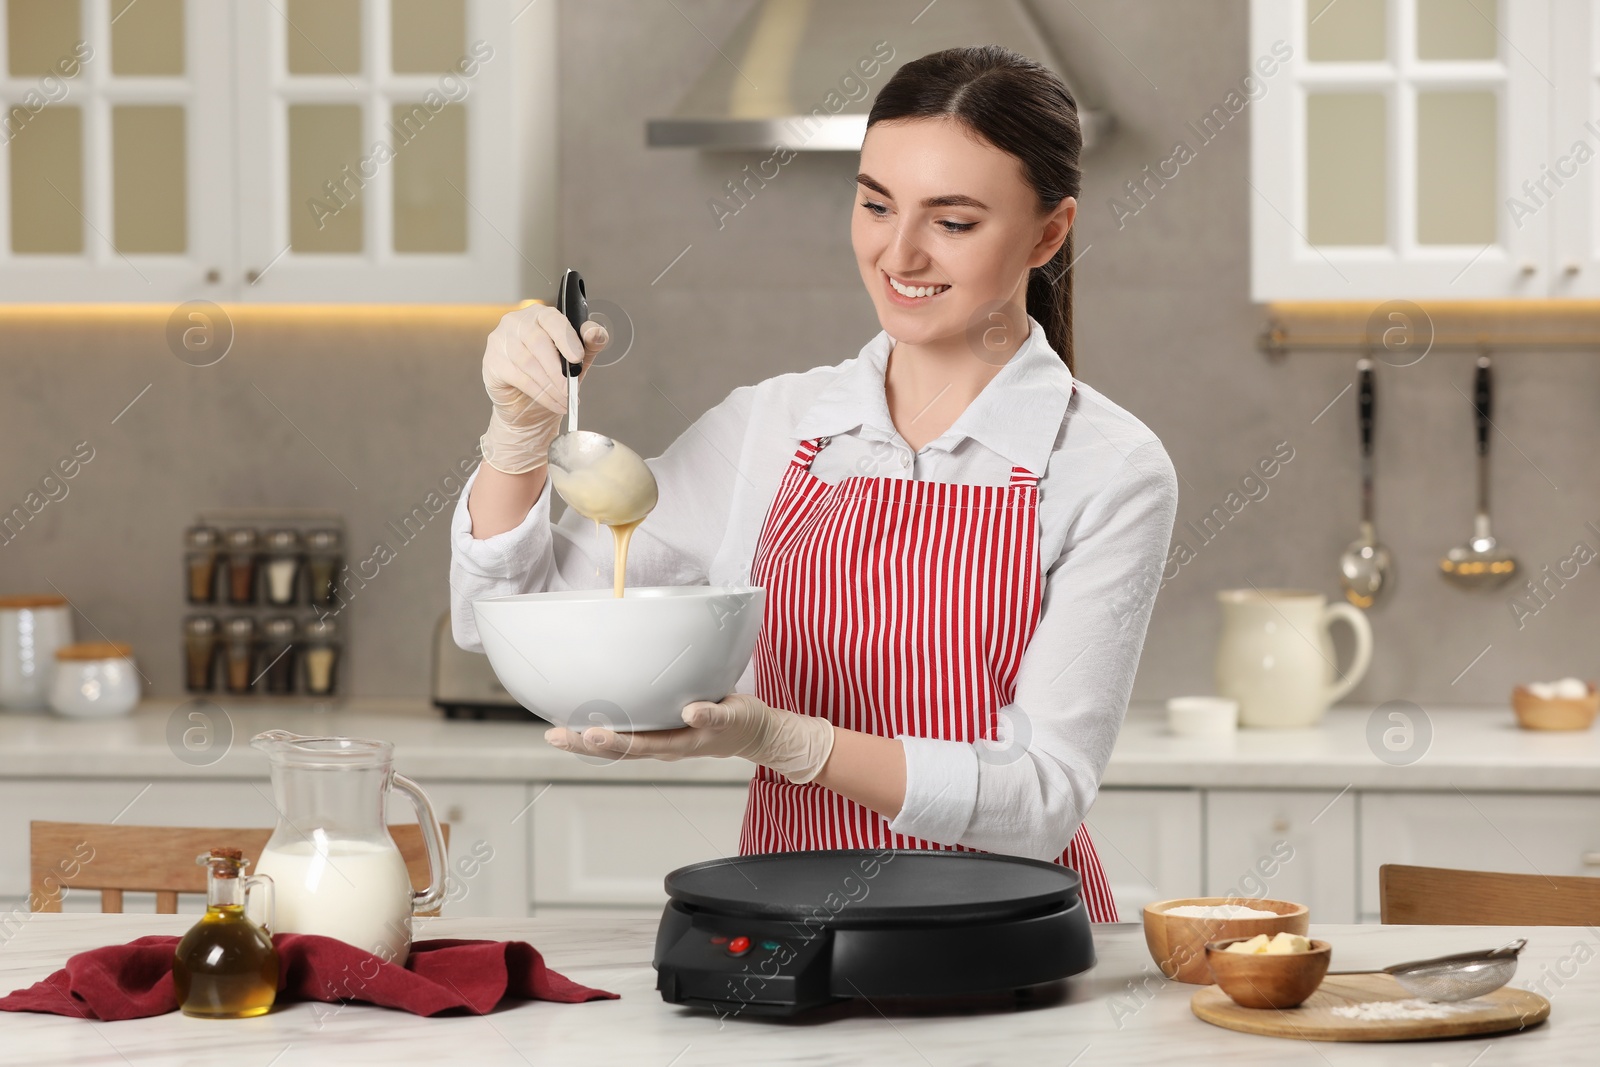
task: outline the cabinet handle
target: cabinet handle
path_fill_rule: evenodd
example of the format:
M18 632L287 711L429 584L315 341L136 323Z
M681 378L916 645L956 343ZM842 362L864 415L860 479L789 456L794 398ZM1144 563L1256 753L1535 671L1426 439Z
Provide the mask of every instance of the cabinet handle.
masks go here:
M453 823L459 823L463 821L464 817L464 811L460 804L449 805L445 813L446 821Z
M204 279L208 284L218 284L221 280L221 272L216 268L207 269Z
M1530 261L1524 261L1520 266L1520 273L1524 276L1531 276L1537 273L1537 265Z
M1581 854L1581 864L1587 867L1600 867L1600 852L1594 851L1591 851Z
M1282 817L1278 817L1272 822L1271 829L1277 833L1283 833L1288 831L1291 825L1289 820Z
M245 274L245 280L250 284L255 284L260 276L256 270L250 269Z
M1581 264L1569 261L1563 265L1563 274L1569 277L1575 276L1581 272Z

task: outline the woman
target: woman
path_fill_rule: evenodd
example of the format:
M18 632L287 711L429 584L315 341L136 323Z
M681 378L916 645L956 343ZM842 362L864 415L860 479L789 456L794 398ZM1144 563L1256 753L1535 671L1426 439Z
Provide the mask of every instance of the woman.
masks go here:
M739 853L812 848L878 847L975 849L1054 860L1080 871L1092 920L1116 921L1115 907L1084 822L1121 725L1176 515L1176 475L1160 440L1139 420L1073 376L1071 282L1081 134L1074 100L1045 68L999 47L950 49L904 65L873 104L861 157L851 235L858 266L883 330L853 359L735 389L650 462L661 500L634 538L627 576L632 585L752 583L767 590L754 662L733 696L684 708L685 728L658 732L550 729L545 736L556 747L605 758L743 757L755 762ZM553 308L512 312L489 337L483 367L495 410L483 442L485 459L459 500L452 526L453 633L464 648L480 648L470 601L495 594L611 584L611 537L570 510L551 530L545 460L566 405L556 352L589 362L608 340L594 322L579 337Z

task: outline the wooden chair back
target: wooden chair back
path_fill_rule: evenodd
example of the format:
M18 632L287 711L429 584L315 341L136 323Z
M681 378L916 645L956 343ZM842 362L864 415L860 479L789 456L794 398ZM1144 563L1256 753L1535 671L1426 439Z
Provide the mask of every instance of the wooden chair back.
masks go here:
M252 873L272 832L271 828L191 828L35 821L30 823L30 910L51 913L62 911L62 888L99 889L102 913L122 913L124 892L155 892L157 914L176 914L178 893L206 893L206 869L194 859L214 847L238 847L250 862L245 873ZM429 863L419 825L395 824L388 829L404 858L415 890L425 889L429 880ZM449 825L443 825L444 843L448 850Z
M1386 924L1591 926L1600 923L1600 878L1490 872L1385 864L1379 870L1381 922Z

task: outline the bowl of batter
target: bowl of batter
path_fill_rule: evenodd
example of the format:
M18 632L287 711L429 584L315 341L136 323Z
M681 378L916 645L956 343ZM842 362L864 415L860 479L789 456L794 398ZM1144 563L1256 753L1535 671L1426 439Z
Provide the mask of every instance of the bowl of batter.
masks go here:
M627 587L619 598L611 589L587 589L521 594L474 601L473 609L484 651L501 683L523 707L553 724L579 731L597 725L616 730L657 730L683 727L682 708L698 700L719 701L732 692L752 657L762 616L764 589L748 587L672 586L668 587Z

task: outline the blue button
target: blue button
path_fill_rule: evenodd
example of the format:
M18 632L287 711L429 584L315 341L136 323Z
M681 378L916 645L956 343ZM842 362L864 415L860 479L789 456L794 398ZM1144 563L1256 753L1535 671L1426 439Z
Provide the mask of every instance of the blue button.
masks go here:
M764 951L777 951L780 947L778 942L769 939L762 942L760 946Z

